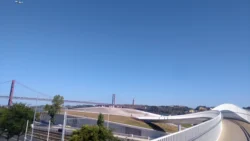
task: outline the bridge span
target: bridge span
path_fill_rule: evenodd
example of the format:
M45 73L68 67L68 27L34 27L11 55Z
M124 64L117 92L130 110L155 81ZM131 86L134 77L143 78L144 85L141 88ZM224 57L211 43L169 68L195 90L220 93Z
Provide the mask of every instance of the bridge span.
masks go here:
M42 98L26 97L14 96L14 91L16 83L17 84L22 87L31 91L35 93L43 96L50 97L49 95L42 93L34 89L29 87L30 86L25 85L20 82L15 80L10 80L12 81L8 81L1 83L0 84L3 84L11 82L11 85L10 92L9 96L4 95L0 95L0 98L8 99L8 106L11 106L12 104L12 99L25 100L30 100L37 101L35 100L44 101L52 101L52 99L50 98ZM64 100L65 103L72 103L81 104L98 105L110 105L112 104L97 102L86 101L70 100Z
M82 104L97 105L110 105L112 104L104 103L96 102L84 101L68 100L64 100L65 103L71 103ZM37 101L35 100L42 101L52 101L52 99L48 98L41 98L23 97L13 96L12 99L23 100L28 100ZM9 96L0 96L0 98L7 99L9 99Z

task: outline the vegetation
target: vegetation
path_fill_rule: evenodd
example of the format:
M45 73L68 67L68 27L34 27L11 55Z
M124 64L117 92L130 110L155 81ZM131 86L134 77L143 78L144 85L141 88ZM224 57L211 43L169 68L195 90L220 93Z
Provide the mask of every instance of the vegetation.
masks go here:
M93 107L95 106L91 105L67 105L64 107L67 107L69 109L80 108Z
M22 103L17 103L19 104L15 104L9 108L5 108L1 109L0 122L0 134L2 135L4 134L6 139L8 140L14 136L17 136L17 140L19 140L19 137L25 133L26 126L27 120L32 121L33 119L34 112L32 108L29 107ZM29 123L31 123L30 121ZM30 128L30 125L29 126Z
M36 121L40 121L40 116L41 114L40 113L36 113L35 119Z
M243 107L243 109L250 110L250 106L248 107Z
M139 110L143 110L144 111L153 113L163 115L181 115L185 114L190 113L190 110L194 110L195 112L204 111L205 111L209 110L214 107L199 106L198 105L195 109L187 107L188 106L155 106L141 105L137 105L132 108L134 108Z
M100 127L104 127L104 116L100 113L98 116L97 125Z
M180 115L189 113L189 111L191 108L184 106L143 106L139 107L136 107L136 109L141 110L148 112L149 112L162 115Z
M192 124L182 124L181 126L185 127L186 128L192 127Z
M0 107L0 118L3 113L4 113L5 109L4 107ZM1 129L1 125L0 127Z
M212 109L210 108L214 108L213 107L199 106L198 105L195 109L195 111L206 111Z
M44 110L48 112L48 114L51 118L50 119L53 124L55 123L55 115L58 113L60 113L60 108L61 110L63 103L64 105L64 97L59 95L55 95L52 101L52 105L50 105L46 104L44 108Z
M104 118L102 114L99 114L97 122L97 126L88 126L86 125L81 128L81 129L74 131L71 137L70 141L120 141L115 137L113 136L112 131L104 127Z

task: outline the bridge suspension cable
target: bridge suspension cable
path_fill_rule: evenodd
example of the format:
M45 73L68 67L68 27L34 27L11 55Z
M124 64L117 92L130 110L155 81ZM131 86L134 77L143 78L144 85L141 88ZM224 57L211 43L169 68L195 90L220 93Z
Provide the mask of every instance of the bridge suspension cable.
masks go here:
M47 94L45 94L34 89L29 87L28 86L21 83L17 81L16 82L16 83L29 90L39 94L43 96L51 98L51 96Z
M2 82L0 82L0 84L3 84L11 82L11 80L8 81Z
M13 99L26 100L33 100L48 101L52 101L52 96L49 95L38 91L24 84L23 84L20 82L13 80L9 81L1 82L0 84L7 83L12 81L12 84L17 84L31 91L43 96L47 97L48 98L35 97L37 98L33 97L24 97L9 95L11 96L0 95L0 99L2 98L6 98L10 100L8 101L12 101L12 97ZM64 100L64 102L71 103L85 104L98 105L111 105L108 103L104 103L92 101L70 100Z

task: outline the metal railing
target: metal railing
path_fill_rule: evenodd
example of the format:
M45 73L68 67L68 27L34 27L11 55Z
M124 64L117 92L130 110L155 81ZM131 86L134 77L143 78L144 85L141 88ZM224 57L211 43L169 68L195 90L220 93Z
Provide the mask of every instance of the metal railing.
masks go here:
M113 132L114 135L118 135L126 137L134 138L137 139L135 138L141 139L145 139L150 140L150 137L142 136L140 136L132 134L125 134L121 133Z
M197 140L202 141L216 141L219 136L220 136L222 115L221 112L218 112L218 115L214 118L190 128L186 129L176 133L168 135L152 140L153 141L193 141Z

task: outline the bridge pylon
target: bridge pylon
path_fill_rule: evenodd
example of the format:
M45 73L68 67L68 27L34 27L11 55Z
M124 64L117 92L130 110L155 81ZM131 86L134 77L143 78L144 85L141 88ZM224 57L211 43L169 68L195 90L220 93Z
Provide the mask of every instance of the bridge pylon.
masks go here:
M9 97L8 105L9 107L12 106L13 102L12 102L14 91L15 84L15 80L12 80L10 92Z

